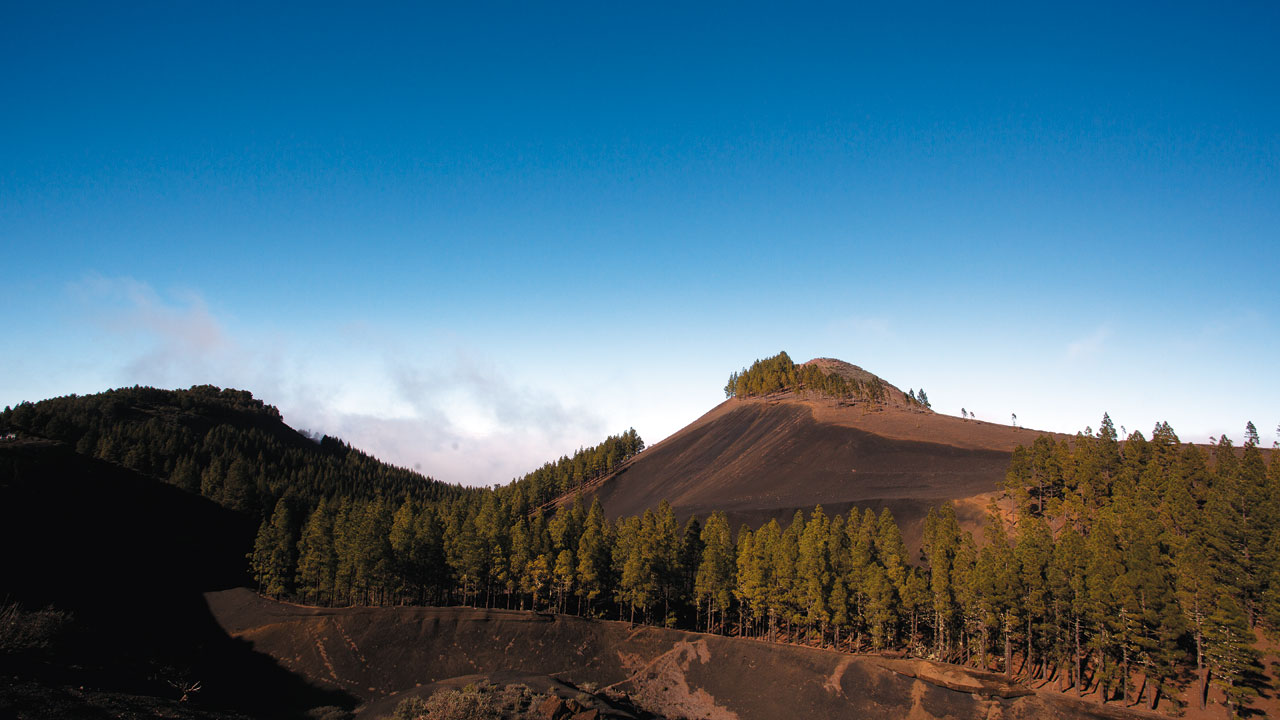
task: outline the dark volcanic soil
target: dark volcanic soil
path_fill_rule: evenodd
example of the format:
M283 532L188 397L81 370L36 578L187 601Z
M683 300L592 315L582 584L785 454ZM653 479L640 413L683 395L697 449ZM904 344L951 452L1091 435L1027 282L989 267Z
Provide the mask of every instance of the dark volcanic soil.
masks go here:
M365 701L364 718L393 707L398 694L449 678L506 672L550 676L578 686L624 691L639 706L668 717L731 719L821 717L946 718L1035 718L1138 717L1112 708L1100 708L1066 698L1041 697L998 676L923 661L854 656L836 652L573 617L515 611L417 607L325 609L275 603L242 589L207 594L210 610L227 631L319 685L345 691Z
M666 498L681 518L723 509L735 527L743 522L756 526L776 517L785 525L797 510L809 511L820 504L828 514L847 513L850 507L889 508L898 520L909 547L917 547L923 519L932 506L994 492L1003 479L1012 449L1018 442L1031 443L1035 432L898 408L869 412L865 407L802 399L789 394L773 399L729 400L676 434L649 449L593 490L611 517L639 514ZM960 512L980 516L982 502L961 505Z

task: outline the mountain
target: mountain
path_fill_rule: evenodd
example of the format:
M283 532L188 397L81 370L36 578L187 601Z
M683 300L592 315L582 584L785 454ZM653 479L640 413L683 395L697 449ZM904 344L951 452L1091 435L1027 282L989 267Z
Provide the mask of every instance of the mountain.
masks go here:
M768 394L732 397L676 433L648 449L587 489L588 496L598 497L609 517L636 515L666 499L679 516L700 515L723 509L734 523L762 524L775 517L785 524L797 510L809 511L819 504L830 514L847 512L849 508L890 508L902 527L909 546L917 545L921 523L929 508L953 501L962 519L979 522L989 496L1003 480L1015 446L1029 445L1040 432L936 413L891 384L857 366L825 357L796 366L799 375L809 366L866 385L886 388L881 399L870 401L794 386Z

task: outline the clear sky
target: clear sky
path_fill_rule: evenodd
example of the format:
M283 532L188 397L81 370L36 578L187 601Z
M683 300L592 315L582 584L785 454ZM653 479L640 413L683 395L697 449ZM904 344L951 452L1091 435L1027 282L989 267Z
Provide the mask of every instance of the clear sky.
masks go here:
M1280 4L1252 3L883 4L537 3L360 4L359 11L298 4L4 3L0 24L0 405L126 385L242 387L280 408L291 425L338 435L378 456L452 482L498 483L632 425L652 444L716 405L729 372L785 348L797 361L826 355L857 363L904 388L926 388L936 410L1069 432L1096 425L1104 410L1131 432L1167 419L1186 441L1227 433L1238 442L1249 419L1270 445L1280 422L1280 264Z

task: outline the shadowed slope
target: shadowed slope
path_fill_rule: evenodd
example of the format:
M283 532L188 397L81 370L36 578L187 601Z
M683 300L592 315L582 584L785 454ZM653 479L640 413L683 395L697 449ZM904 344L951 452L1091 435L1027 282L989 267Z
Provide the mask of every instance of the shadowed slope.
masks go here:
M0 598L30 608L49 606L69 614L70 622L53 639L48 653L29 655L0 653L0 671L15 681L10 689L0 682L0 717L149 717L156 714L240 717L241 712L256 716L289 717L316 706L350 703L347 695L314 688L224 633L211 616L201 592L246 583L244 554L251 548L255 522L200 498L111 464L77 455L67 446L45 441L0 442L0 547L4 548ZM173 684L187 685L199 682L202 688L189 702L176 705L181 692ZM101 710L104 700L113 708L109 715ZM22 708L35 705L30 715Z

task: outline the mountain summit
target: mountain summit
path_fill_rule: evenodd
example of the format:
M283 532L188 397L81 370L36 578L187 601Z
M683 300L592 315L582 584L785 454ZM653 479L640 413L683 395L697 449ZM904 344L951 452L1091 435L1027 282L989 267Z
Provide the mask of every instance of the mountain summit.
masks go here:
M930 406L926 395L922 389L918 395L914 389L904 392L875 375L855 365L831 358L817 358L797 366L785 351L772 357L755 361L750 367L731 374L725 388L726 397L748 397L773 395L778 393L795 392L811 396L823 396L848 403L861 403L872 409L879 409L888 406L928 411Z
M921 402L917 397L914 390L904 391L861 367L838 359L821 357L813 359L799 366L801 369L814 367L828 376L834 375L842 378L851 384L859 383L865 386L874 386L878 384L884 387L886 391L882 403L902 407L914 407L918 410L932 412L927 404Z

